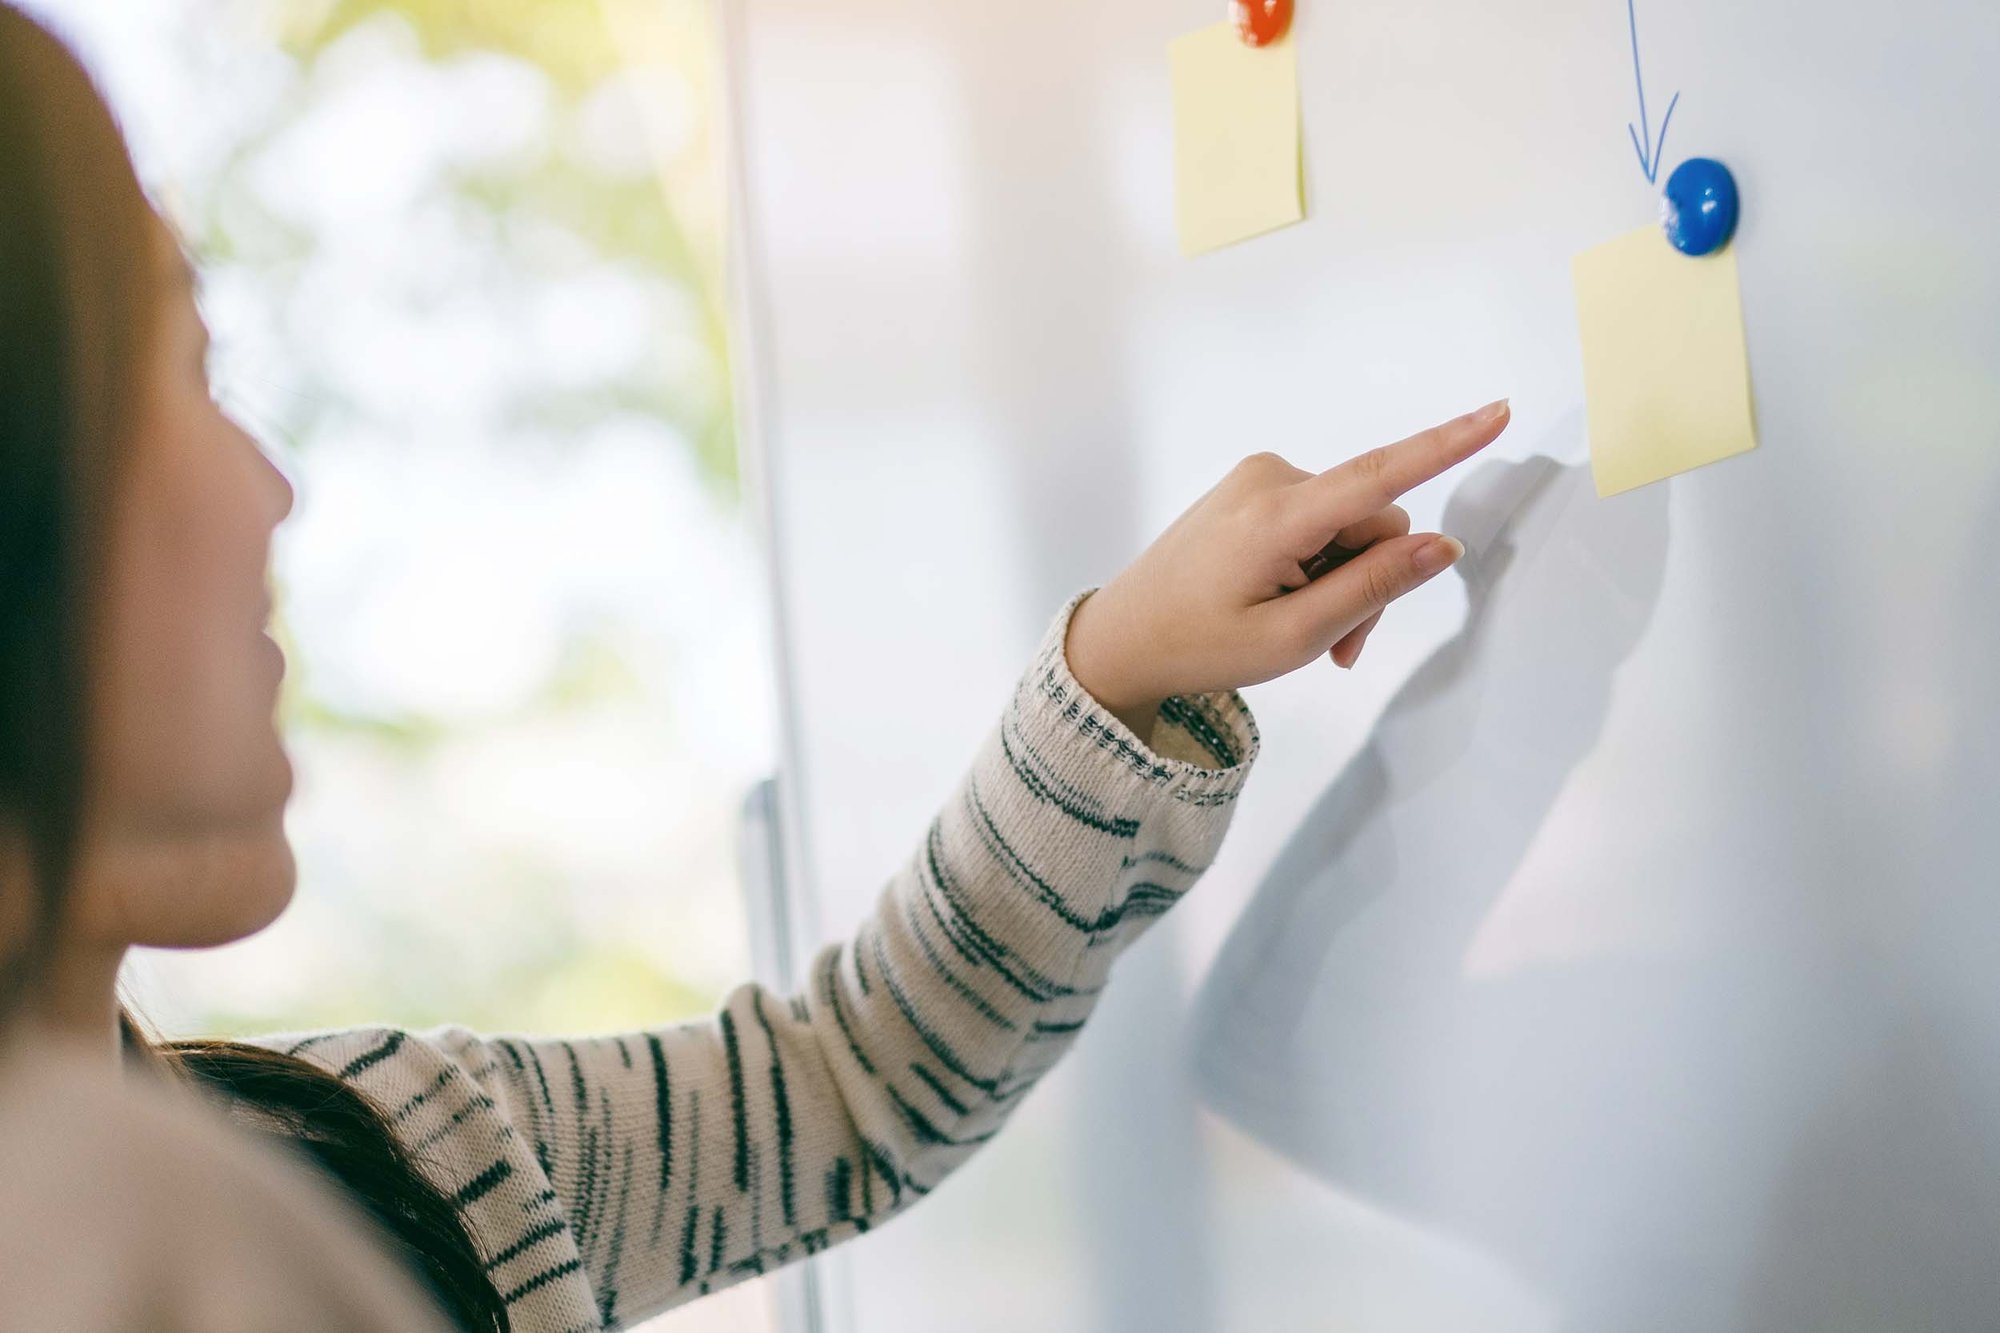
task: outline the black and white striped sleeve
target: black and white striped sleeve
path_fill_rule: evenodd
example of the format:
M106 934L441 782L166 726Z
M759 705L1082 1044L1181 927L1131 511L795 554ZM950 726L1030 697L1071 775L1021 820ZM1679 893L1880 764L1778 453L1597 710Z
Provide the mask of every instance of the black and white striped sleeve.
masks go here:
M712 1020L575 1041L477 1036L453 1028L425 1034L342 1033L306 1052L377 1095L407 1141L460 1200L522 1330L624 1324L811 1253L879 1224L929 1192L988 1138L1076 1038L1119 952L1188 890L1216 853L1258 743L1249 710L1235 693L1169 700L1143 743L1087 695L1068 672L1062 649L1073 600L1058 618L971 770L853 936L818 953L802 993L788 998L751 984L733 991Z

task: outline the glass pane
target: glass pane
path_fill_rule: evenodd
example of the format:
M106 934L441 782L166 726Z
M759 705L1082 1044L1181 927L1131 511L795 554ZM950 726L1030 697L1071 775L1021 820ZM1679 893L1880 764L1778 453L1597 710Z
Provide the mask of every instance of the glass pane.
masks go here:
M567 1032L656 1024L701 1014L750 969L735 846L743 794L776 764L764 573L739 482L721 297L721 183L714 132L711 15L705 0L608 0L600 5L468 6L424 0L126 3L122 0L43 0L36 8L77 42L122 115L146 180L200 265L221 400L274 452L300 494L276 547L278 621L290 665L282 711L298 779L288 822L301 867L299 898L280 924L249 942L207 954L146 956L133 977L140 1008L167 1033L260 1031L372 1021ZM768 1322L755 1286L664 1321L684 1333Z

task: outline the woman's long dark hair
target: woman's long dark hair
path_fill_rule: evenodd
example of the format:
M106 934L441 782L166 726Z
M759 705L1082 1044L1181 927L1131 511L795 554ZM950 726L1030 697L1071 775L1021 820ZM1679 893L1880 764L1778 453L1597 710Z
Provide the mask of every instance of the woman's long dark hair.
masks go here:
M157 1060L215 1090L249 1113L255 1127L309 1158L389 1235L447 1314L463 1329L504 1331L509 1327L505 1306L491 1282L457 1208L427 1178L397 1138L379 1107L352 1085L299 1058L258 1046L212 1039L149 1042L130 1015L121 1013L121 1036L128 1052Z
M29 1002L57 931L76 862L87 786L90 617L94 614L108 505L130 437L131 406L163 286L150 251L150 211L115 122L83 68L61 43L16 10L0 2L0 852L0 1019ZM152 1042L129 1016L120 1015L127 1052L138 1061L196 1081L218 1093L252 1125L305 1153L377 1221L448 1313L466 1329L506 1330L507 1315L460 1214L394 1136L382 1111L357 1089L303 1060L249 1045L220 1041Z

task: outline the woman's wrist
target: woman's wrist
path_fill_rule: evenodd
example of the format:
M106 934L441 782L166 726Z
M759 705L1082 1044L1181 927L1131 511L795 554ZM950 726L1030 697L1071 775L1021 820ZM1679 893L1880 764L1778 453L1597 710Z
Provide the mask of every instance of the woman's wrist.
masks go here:
M1124 643L1126 637L1116 625L1112 607L1101 590L1085 597L1072 615L1065 642L1065 658L1072 676L1091 697L1144 742L1149 740L1162 698L1134 682L1128 663L1133 645Z

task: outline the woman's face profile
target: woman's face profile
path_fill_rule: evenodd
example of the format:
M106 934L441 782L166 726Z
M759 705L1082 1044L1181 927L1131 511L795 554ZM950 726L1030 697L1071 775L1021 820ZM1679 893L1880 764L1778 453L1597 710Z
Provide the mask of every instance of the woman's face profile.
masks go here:
M292 507L293 489L254 441L214 403L206 373L207 333L197 307L191 272L166 226L151 225L149 331L133 388L133 412L106 507L103 578L93 624L92 783L73 921L95 939L172 947L221 943L256 931L277 917L291 896L295 872L281 821L293 776L273 719L285 659L265 631L270 612L268 565L272 532Z

